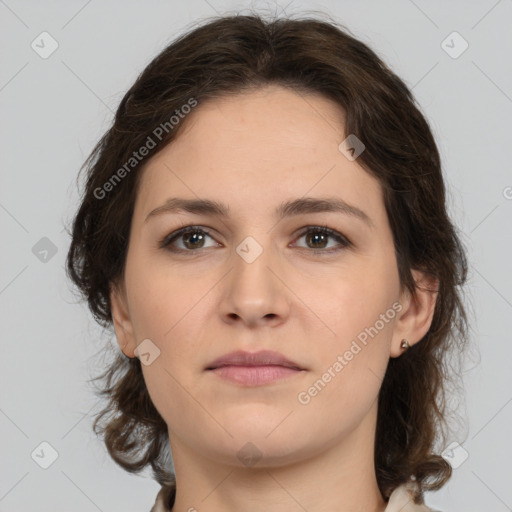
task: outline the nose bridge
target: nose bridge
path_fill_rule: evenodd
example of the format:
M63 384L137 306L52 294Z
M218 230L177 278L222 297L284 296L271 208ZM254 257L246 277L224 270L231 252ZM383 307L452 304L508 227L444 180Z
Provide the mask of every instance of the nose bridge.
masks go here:
M273 266L272 259L273 252L271 237L268 233L262 233L255 235L247 235L235 248L233 258L234 270L232 279L240 284L252 287L265 284L268 287L267 281L275 278L269 268Z
M246 236L234 249L232 261L233 267L230 273L228 288L224 300L223 312L227 314L235 313L245 321L254 323L270 315L284 315L286 307L285 288L275 274L279 274L278 256L272 246L272 236L263 230L258 234Z

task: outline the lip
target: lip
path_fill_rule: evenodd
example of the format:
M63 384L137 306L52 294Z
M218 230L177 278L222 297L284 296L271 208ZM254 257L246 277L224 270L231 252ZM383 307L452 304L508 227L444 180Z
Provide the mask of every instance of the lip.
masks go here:
M266 350L253 353L239 350L224 355L218 358L208 365L206 369L210 370L225 366L279 366L299 370L303 369L296 363L288 359L280 353L272 351Z
M217 359L207 366L205 370L210 371L225 380L246 386L256 386L268 384L292 377L292 376L301 374L305 369L281 354L273 351L264 350L254 353L239 351L232 352Z

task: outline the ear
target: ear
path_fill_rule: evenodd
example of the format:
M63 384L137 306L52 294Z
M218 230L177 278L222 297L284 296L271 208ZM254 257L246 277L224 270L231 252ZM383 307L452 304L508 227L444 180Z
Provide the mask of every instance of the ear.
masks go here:
M110 304L114 327L116 335L117 341L123 353L128 357L132 358L136 357L135 353L136 343L128 305L124 283L119 285L112 283L110 287Z
M405 337L411 346L420 341L428 331L432 322L438 291L438 287L439 283L437 278L417 270L411 270L412 274L416 284L415 293L411 294L406 288L400 296L400 302L402 309L398 315L394 328L390 357L399 357L405 351L400 346L401 342Z

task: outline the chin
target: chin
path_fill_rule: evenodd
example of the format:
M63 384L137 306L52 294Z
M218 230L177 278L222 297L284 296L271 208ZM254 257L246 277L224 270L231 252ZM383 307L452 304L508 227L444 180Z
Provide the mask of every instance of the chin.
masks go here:
M321 439L315 431L304 432L304 424L295 424L289 419L282 421L290 411L286 411L277 421L273 416L268 418L256 417L238 417L236 422L222 423L227 432L222 429L222 434L218 429L215 434L211 432L203 434L201 451L207 451L212 454L212 458L230 465L252 467L276 467L294 463L313 454L321 448Z
M293 414L291 408L277 407L258 404L247 404L242 407L234 407L225 411L220 422L229 433L237 440L248 439L257 439L261 442L269 442L276 438L293 435L292 433L303 427L296 425L292 418Z
M243 440L234 440L226 446L211 446L210 449L211 458L217 462L221 462L227 465L241 468L256 469L273 468L285 466L295 463L307 456L308 450L301 446L289 445L285 446L278 440L275 442L271 442L267 439L253 439L247 438Z

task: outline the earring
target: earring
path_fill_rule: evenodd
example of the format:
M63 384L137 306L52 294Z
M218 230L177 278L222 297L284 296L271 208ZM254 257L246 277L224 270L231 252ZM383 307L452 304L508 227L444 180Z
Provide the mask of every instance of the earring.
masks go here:
M403 338L400 345L401 348L407 350L410 346L410 345L407 339Z

